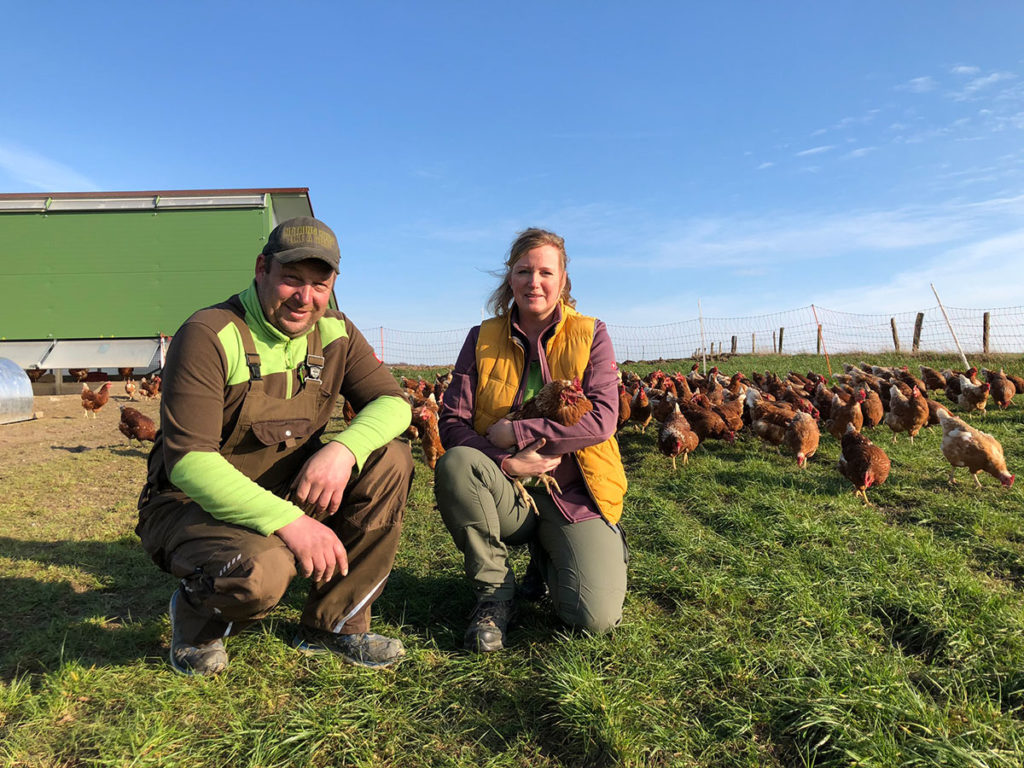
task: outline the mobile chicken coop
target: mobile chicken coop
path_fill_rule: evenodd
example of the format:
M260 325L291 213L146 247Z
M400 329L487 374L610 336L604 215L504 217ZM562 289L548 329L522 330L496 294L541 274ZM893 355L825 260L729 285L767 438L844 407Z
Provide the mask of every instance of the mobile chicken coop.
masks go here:
M194 310L220 301L244 288L252 278L255 259L276 224L294 216L313 216L307 188L32 194L0 194L0 267L4 288L0 312L0 359L7 358L31 375L35 393L60 393L65 371L78 368L99 371L135 367L141 374L161 368L167 339Z

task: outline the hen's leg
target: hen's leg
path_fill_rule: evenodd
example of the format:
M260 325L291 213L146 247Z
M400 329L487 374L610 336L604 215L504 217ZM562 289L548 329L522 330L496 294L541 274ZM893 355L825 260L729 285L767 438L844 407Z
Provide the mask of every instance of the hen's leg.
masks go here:
M539 516L539 510L534 500L522 482L517 478L513 478L512 481L517 493L524 502L535 514Z
M977 471L976 473L971 474L977 487L980 488L982 487L978 475Z
M561 490L556 480L552 476L545 474L538 475L538 477L544 484L549 494L553 496L552 488L554 488L554 492L561 494ZM534 507L534 508L536 512L536 507Z

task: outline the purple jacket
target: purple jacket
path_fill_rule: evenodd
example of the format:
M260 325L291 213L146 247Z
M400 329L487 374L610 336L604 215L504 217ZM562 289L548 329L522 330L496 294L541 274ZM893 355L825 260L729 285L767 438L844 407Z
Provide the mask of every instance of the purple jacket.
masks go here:
M562 455L562 461L551 474L563 492L552 496L555 503L567 520L573 523L601 516L588 491L573 454L576 450L602 442L614 434L618 415L618 375L613 348L604 323L597 319L589 361L582 378L583 391L594 406L574 427L565 427L548 419L538 418L513 422L517 450L544 436L546 444L541 452L547 455ZM476 448L500 465L512 453L494 445L473 428L476 389L477 385L476 350L480 327L476 326L469 332L456 363L451 381L442 400L439 418L440 439L446 449L461 445ZM536 348L530 348L526 335L517 324L517 311L513 307L511 328L526 350L524 368L513 408L521 406L530 363L535 360L539 362L544 383L552 379L543 348L561 317L561 310L557 309L548 328L542 333Z

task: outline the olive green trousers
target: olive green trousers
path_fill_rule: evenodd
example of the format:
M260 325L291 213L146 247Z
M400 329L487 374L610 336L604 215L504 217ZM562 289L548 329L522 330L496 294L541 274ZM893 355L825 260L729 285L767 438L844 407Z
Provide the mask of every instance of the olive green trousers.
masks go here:
M447 451L438 462L435 474L435 495L443 521L465 559L465 572L480 599L511 600L515 593L515 576L508 562L509 546L529 546L532 559L548 586L553 605L559 617L570 626L598 633L607 632L620 623L626 588L628 552L622 530L599 518L571 524L542 487L531 491L540 513L536 514L520 496L513 484L490 458L474 448L459 446Z
M218 521L180 491L157 494L142 506L136 530L146 551L161 568L179 578L185 599L180 601L177 612L182 639L199 643L236 633L269 613L278 604L297 572L294 555L277 535L265 536L249 528ZM351 477L338 513L321 521L333 530L347 550L350 571L346 577L336 575L326 583L311 583L301 621L302 625L337 633L350 634L368 632L372 604L383 591L397 552L405 504L414 468L408 444L395 440L370 454L359 473Z

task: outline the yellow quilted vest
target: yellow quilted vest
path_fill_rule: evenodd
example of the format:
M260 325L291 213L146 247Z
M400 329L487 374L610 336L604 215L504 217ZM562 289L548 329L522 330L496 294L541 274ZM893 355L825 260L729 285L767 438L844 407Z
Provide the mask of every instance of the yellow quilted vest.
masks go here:
M509 315L487 319L481 325L476 351L478 380L475 396L474 428L481 436L495 422L507 415L518 392L525 363L525 350L512 335ZM627 483L616 438L612 436L603 442L575 452L585 483L602 516L611 524L616 524L621 516ZM551 377L559 379L582 378L588 362L594 334L595 319L580 314L567 305L561 304L562 318L548 342L545 350Z

